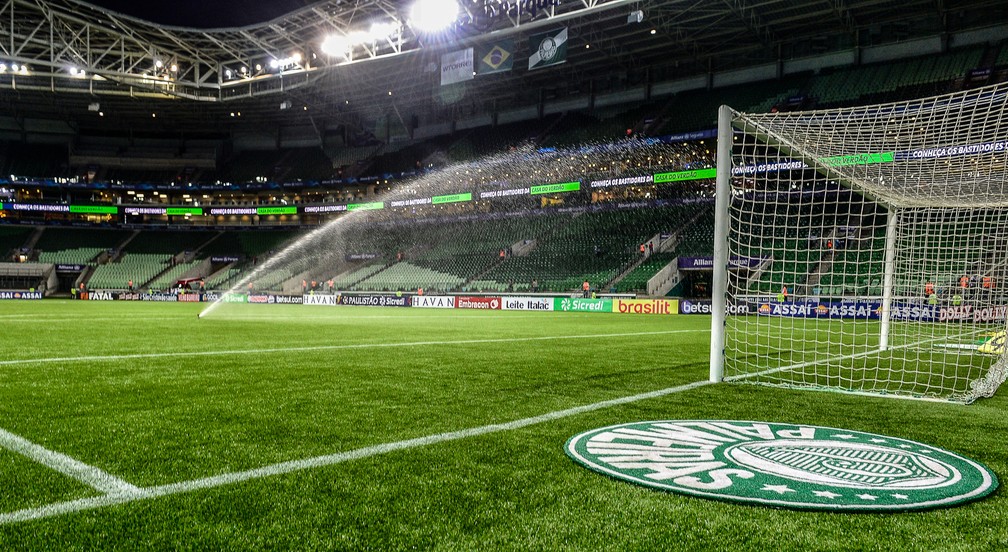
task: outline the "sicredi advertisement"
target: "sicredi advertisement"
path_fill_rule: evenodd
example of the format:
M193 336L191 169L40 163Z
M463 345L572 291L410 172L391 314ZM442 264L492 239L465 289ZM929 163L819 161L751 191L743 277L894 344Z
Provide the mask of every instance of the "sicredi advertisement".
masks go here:
M558 311L575 312L613 312L613 301L610 299L595 299L573 298L554 298L554 310Z

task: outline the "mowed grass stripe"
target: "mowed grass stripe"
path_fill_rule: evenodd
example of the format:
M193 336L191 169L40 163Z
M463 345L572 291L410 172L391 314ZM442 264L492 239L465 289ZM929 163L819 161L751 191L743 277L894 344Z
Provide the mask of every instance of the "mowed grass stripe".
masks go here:
M366 447L344 452L275 464L254 469L217 475L205 478L146 488L133 488L112 494L57 503L41 507L0 514L0 525L22 522L134 502L228 485L246 481L335 465L350 461L472 437L513 430L590 412L695 389L713 383L706 380L649 392L593 403L500 424L493 424Z
M602 339L607 338L638 337L690 333L709 333L709 330L695 329L691 330L675 330L569 335L560 335L525 337L427 341L371 343L265 348L234 349L211 351L189 351L146 353L133 353L113 355L92 355L73 357L27 358L0 361L0 366L69 362L96 362L175 357L227 356L236 355L320 351L350 349L391 348L428 346L461 345L567 340Z

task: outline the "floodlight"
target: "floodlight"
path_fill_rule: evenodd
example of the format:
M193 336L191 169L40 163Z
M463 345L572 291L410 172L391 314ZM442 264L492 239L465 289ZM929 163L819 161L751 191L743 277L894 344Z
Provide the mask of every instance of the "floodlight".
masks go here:
M459 6L455 0L417 0L410 12L410 23L416 29L422 32L432 33L445 30L458 18Z
M269 63L270 67L274 69L275 69L279 67L279 63L278 60L275 59L271 59Z
M321 45L321 50L326 54L332 56L338 56L347 57L352 48L350 40L346 36L332 35L328 35L323 41Z
M396 33L399 29L398 23L391 21L384 22L376 22L372 23L369 33L371 40L379 40L384 39Z

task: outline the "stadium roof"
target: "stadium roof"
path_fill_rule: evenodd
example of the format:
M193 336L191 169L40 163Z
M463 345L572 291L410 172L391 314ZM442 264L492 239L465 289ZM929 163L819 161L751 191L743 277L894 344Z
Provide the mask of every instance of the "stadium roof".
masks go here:
M529 1L514 15L489 18L471 8L496 2L463 3L468 9L452 32L432 37L413 31L406 15L409 4L395 0L329 0L313 3L266 22L241 27L206 29L164 26L75 0L10 0L0 3L0 21L11 21L0 28L0 106L16 117L57 117L78 128L219 129L300 122L320 128L320 121L373 121L384 117L408 120L415 112L450 120L467 114L496 112L509 107L537 105L545 95L566 96L741 68L786 59L917 37L939 35L1008 22L1008 9L1002 0L828 0L557 0L557 5L529 12ZM440 55L463 48L487 46L503 40L514 40L515 64L512 70L445 87L440 85ZM530 34L568 27L567 63L545 69L527 70ZM361 33L377 22L393 23L390 35L356 47L349 59L324 53L320 45L325 36ZM643 16L638 24L627 18L638 10Z

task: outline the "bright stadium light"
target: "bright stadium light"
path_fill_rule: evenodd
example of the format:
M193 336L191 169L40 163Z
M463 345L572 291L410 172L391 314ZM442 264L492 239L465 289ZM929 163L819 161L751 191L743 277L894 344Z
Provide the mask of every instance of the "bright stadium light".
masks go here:
M329 35L322 41L321 48L324 53L331 56L349 57L349 52L353 49L349 39L345 36L333 35Z
M370 38L374 41L384 39L395 34L399 31L399 24L393 21L388 21L386 22L378 22L372 23L369 32Z
M422 32L432 33L445 30L457 19L459 12L459 6L455 0L418 0L413 6L410 12L410 23L416 29Z

